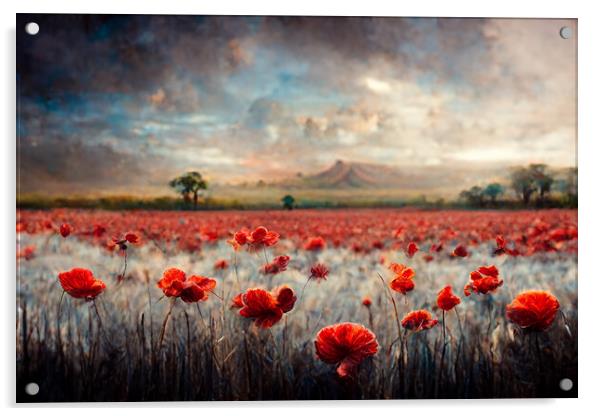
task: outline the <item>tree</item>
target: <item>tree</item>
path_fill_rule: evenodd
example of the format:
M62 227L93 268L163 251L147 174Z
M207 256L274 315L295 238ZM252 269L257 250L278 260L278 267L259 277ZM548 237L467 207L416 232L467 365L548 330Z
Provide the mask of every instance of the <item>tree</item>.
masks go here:
M482 188L478 186L472 186L469 190L465 190L460 193L460 198L467 200L468 204L474 205L483 206L483 199L484 193Z
M577 197L578 193L578 168L574 167L567 170L566 177L567 184L566 193L570 196Z
M511 175L511 186L518 196L522 201L524 205L528 205L530 201L532 195L537 189L532 173L529 168L521 167L514 170Z
M504 190L503 186L501 184L497 183L492 183L488 185L487 185L485 189L483 190L483 194L489 197L492 203L495 204L498 197L503 194Z
M554 182L554 178L548 173L548 169L547 165L543 164L530 164L529 167L529 171L532 177L532 179L538 191L539 199L539 204L543 204L545 199L545 195L550 192L552 186Z
M207 189L207 182L203 179L201 174L197 172L186 172L188 173L175 178L169 182L169 185L181 194L185 202L189 202L191 199L191 194L194 205L194 209L197 209L198 203L199 191Z
M293 195L287 194L281 200L283 204L283 208L288 210L292 210L294 206L295 200L296 199L292 196Z
M578 168L577 167L573 168L569 168L566 174L566 185L565 192L567 200L570 206L576 207L578 202Z

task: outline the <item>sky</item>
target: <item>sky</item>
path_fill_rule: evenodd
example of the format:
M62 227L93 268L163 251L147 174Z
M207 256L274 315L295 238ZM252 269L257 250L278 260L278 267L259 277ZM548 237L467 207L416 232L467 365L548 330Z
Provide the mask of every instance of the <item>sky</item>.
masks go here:
M541 162L558 168L576 165L576 20L387 18L64 15L19 15L17 20L18 192L57 195L111 193L149 195L169 194L168 180L189 170L200 171L212 184L262 180L276 181L301 173L309 175L325 170L337 160L388 165L423 175L424 188L438 188L442 172L456 177L487 178L511 166ZM40 25L40 32L32 37L20 29L33 18ZM567 40L558 35L562 26L572 27L573 37Z

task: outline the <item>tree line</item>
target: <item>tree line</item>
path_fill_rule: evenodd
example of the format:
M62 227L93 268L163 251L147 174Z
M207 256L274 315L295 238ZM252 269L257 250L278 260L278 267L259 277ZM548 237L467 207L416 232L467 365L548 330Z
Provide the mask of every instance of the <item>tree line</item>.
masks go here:
M554 172L545 164L531 164L527 166L514 168L510 173L505 184L495 182L482 186L475 185L469 189L460 192L459 199L470 206L481 207L519 204L525 207L577 207L577 168L569 168L559 172Z
M545 164L529 164L531 165L513 168L506 179L499 182L493 182L482 186L476 185L459 193L459 203L466 206L478 208L533 207L540 208L563 207L577 208L577 168L571 168L560 170L552 170ZM197 210L199 203L199 199L208 186L207 182L199 172L192 171L186 173L171 180L168 185L181 195L185 205ZM281 198L282 208L290 210L296 207L296 199L289 194ZM449 204L442 200L434 205L443 207Z

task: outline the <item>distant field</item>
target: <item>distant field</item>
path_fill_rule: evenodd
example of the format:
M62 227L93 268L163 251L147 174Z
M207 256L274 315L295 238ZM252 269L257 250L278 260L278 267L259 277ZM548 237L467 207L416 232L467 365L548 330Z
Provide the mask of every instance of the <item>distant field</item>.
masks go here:
M18 396L23 401L338 399L540 397L576 396L576 388L566 394L557 387L562 377L577 381L577 214L575 210L518 211L426 211L393 209L331 210L166 212L150 211L124 212L58 209L45 211L20 210L17 214L18 248L17 391L32 380L42 387L38 396ZM376 354L360 362L351 378L338 377L335 364L320 361L313 343L320 328L342 322L357 322L373 332L380 347ZM287 284L296 294L295 306L268 329L260 328L233 307L234 296L255 287L269 289ZM529 289L549 290L559 301L561 310L548 330L537 332L523 330L506 318L506 307L519 292ZM217 285L206 301L191 304L165 297L157 285L167 267L216 279ZM107 288L93 301L72 298L62 290L56 275L76 267L88 268ZM229 242L237 231L260 226L280 234L277 243L251 252L243 246L237 252ZM504 284L491 294L463 294L470 272L487 265L496 265ZM398 316L379 276L389 285L394 276L389 264L398 262L415 269L415 288L404 295L393 291ZM397 337L397 320L417 308L429 311L440 322L430 329L418 332L404 330L401 342ZM443 339L443 313L436 305L437 292L449 284L462 302L445 316L446 335ZM265 266L277 256L291 256L287 268L277 274L265 274ZM325 281L309 279L311 267L320 262L330 269ZM128 233L136 234L140 241L126 244L126 251L114 243ZM67 223L72 228L66 239L60 235L60 226ZM412 241L420 251L410 256L407 248ZM503 236L508 251L499 251L499 236ZM467 257L456 256L458 245L466 249ZM372 301L370 308L361 303L367 296Z
M373 189L351 188L343 189L275 187L271 186L261 187L244 187L221 187L209 191L200 199L198 209L203 210L252 209L273 209L282 208L282 198L286 195L292 195L295 199L295 208L371 208L402 207L407 206L427 208L433 207L444 208L466 208L465 201L459 201L456 195L447 195L445 199L437 195L446 195L445 193L423 194L396 189ZM127 209L189 210L193 209L192 205L175 196L144 197L123 195L97 195L57 197L28 194L17 196L17 207L25 209L80 208L95 208L112 210ZM485 200L485 208L496 209L502 208L511 209L520 209L525 207L518 201L513 199L503 199L493 204ZM553 193L546 201L545 207L568 208L576 208L561 195Z
M229 209L244 208L250 209L257 208L278 208L282 206L281 198L289 194L295 197L295 206L302 208L338 206L373 207L384 206L398 206L424 200L420 196L389 189L376 190L358 189L299 189L268 187L263 188L225 187L208 193L200 200L199 208ZM25 195L18 198L17 205L22 208L95 207L110 209L144 207L148 209L188 209L192 208L190 204L185 204L182 199L174 196L154 197L112 196L74 196L66 198L58 198L34 195Z

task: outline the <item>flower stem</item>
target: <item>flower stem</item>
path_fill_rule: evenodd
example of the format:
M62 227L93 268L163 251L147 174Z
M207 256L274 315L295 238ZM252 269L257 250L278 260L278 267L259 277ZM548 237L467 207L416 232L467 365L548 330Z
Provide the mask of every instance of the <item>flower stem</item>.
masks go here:
M58 306L57 317L57 322L60 322L61 313L61 309L62 303L65 293L65 291L63 291L60 298Z
M235 250L233 256L233 261L235 273L236 280L238 288L237 287L238 291L241 291L241 286L239 278L238 269L238 267L237 254Z
M207 325L205 323L201 308L200 307L199 303L197 301L196 306L197 310L200 316L201 321L203 325L203 327L207 327Z
M286 345L287 329L288 325L287 320L287 315L285 315L284 318L284 326L282 334L282 339L283 337L282 344L282 355L284 358L286 351Z
M463 341L464 337L463 329L462 325L461 318L457 309L458 308L454 308L454 310L456 314L458 320L458 324L461 335L461 338Z
M93 299L92 301L95 312L98 319L99 327L102 336L104 340L108 345L112 347L113 346L106 333L104 329L104 325L103 324L102 319L97 306L96 299Z
M305 283L302 289L299 300L299 305L300 305L303 298L303 297L305 290L311 279L311 276L310 276Z
M447 342L446 341L446 334L445 311L444 309L442 314L443 338L443 343L440 362L439 381L439 385L441 385L442 381L443 370L445 362L445 355Z
M170 299L170 305L167 313L163 321L160 336L159 343L158 347L159 351L161 350L163 341L165 334L167 325L177 298L174 297Z
M214 291L210 290L208 291L222 301L224 300L223 297L215 293Z
M124 265L123 270L120 277L119 281L125 280L125 275L127 268L127 258L128 254L127 250L123 250L124 252Z
M380 273L377 274L381 281L386 292L389 296L394 310L394 321L395 321L400 341L403 340L401 326L399 318L397 306L394 298L392 293ZM400 354L398 362L399 375L400 389L400 394L404 394L403 393L405 389L404 382L404 368L405 364L404 359L404 346L402 341L401 343Z

